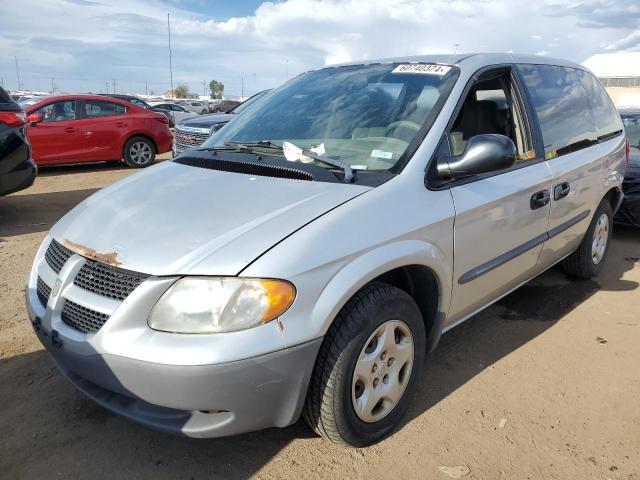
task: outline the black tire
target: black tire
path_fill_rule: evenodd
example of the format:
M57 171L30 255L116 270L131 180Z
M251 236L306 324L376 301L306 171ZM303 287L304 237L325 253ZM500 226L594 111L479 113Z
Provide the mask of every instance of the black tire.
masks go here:
M156 152L155 146L152 141L145 137L137 136L131 138L125 145L123 154L125 163L130 167L135 168L144 168L154 163ZM136 157L136 147L138 154Z
M317 358L303 410L303 416L311 428L320 435L336 443L348 446L363 447L376 443L388 436L398 427L410 403L421 375L425 357L425 327L420 311L411 297L400 289L383 283L371 283L358 292L341 310L325 336ZM410 331L413 342L413 362L408 379L399 400L385 416L376 421L363 421L355 411L352 394L356 364L367 342L376 329L391 320L401 320Z
M563 260L562 265L565 272L572 277L584 279L589 279L598 275L602 269L608 255L612 232L612 209L608 199L604 198L601 202L596 211L581 243L577 250ZM598 223L603 214L607 219L607 228L605 249L598 262L594 258L592 250L592 244L598 227Z

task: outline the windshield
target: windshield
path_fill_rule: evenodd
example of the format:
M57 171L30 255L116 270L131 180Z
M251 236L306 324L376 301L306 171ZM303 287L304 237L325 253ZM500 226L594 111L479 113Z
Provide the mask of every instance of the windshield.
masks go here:
M624 125L625 133L631 147L640 148L640 113L633 115L623 115L622 120Z
M355 170L385 171L393 168L419 134L426 132L436 117L449 94L458 76L458 68L431 64L404 63L331 67L301 75L274 91L242 115L238 116L204 143L203 148L222 147L230 142L243 143L264 142L268 141L281 147L291 144L300 149L321 153L322 157L339 161ZM332 168L329 164L317 162L321 167Z

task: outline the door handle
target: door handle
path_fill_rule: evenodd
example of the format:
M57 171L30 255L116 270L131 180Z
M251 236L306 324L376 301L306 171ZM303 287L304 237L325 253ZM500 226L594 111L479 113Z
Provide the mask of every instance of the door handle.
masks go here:
M533 210L543 207L548 204L550 200L550 195L547 189L534 193L531 197L530 204L530 208Z
M122 122L117 122L116 125L116 127L121 127L128 126L128 123Z
M79 131L79 129L78 128L70 127L66 127L64 130L65 132L70 133L75 133Z
M554 187L554 200L559 200L565 197L569 194L570 190L570 186L568 182L564 182L560 184L559 184Z

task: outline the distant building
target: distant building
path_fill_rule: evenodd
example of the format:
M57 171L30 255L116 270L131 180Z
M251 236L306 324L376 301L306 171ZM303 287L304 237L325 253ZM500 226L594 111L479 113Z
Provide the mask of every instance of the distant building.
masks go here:
M600 80L607 90L617 107L640 107L640 52L619 52L617 53L596 54L585 61L583 65L590 69Z

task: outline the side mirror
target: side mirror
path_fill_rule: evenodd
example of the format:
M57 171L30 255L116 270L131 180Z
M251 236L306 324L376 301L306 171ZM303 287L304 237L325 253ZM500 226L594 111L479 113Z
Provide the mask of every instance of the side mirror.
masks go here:
M26 120L29 125L34 126L38 123L42 122L43 119L41 114L35 113L33 113L28 116Z
M448 179L454 179L501 170L511 167L515 162L517 155L516 147L513 141L504 135L494 134L482 134L471 137L466 144L464 151L461 155L439 158L437 164L437 172L440 177Z

